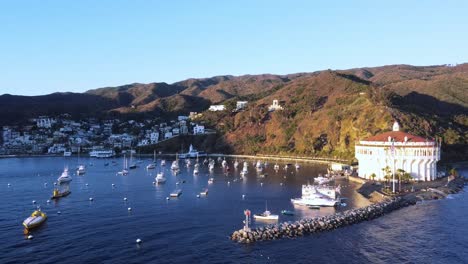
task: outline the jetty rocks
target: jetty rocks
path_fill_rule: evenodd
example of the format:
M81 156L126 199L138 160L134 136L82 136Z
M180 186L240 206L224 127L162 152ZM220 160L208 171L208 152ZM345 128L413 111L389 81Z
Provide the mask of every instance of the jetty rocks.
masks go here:
M410 199L404 199L400 197L396 197L374 204L361 208L353 209L327 216L304 219L293 222L287 222L258 228L247 231L242 229L234 232L231 236L231 240L238 241L236 242L247 244L259 241L272 240L283 238L292 238L305 235L310 234L333 230L342 227L358 223L376 218L393 211L416 203L416 200Z

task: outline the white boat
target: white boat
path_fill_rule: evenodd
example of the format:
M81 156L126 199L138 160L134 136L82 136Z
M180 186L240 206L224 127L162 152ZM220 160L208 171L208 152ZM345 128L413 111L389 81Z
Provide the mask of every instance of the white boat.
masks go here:
M128 166L127 161L125 154L124 155L123 170L116 173L119 175L125 176L128 175L129 172L127 166Z
M30 217L26 218L23 222L23 226L27 229L31 229L37 227L47 220L47 215L39 209L32 213Z
M147 170L151 169L155 169L156 167L156 151L154 151L154 153L153 162L147 165L146 168Z
M166 177L165 179L164 174L163 172L159 172L155 178L156 183L161 184L161 183L165 183L166 181Z
M227 166L227 162L224 158L221 163L221 164L223 168Z
M133 152L135 151L131 150L130 153L130 165L127 167L130 169L136 169L137 167L136 163L133 162Z
M173 197L177 197L181 195L182 194L182 190L181 189L177 189L171 193L170 196Z
M161 160L161 166L165 166L166 165L166 161L165 160Z
M337 193L340 193L340 186L335 188L331 186L309 185L302 185L302 198L290 199L293 203L298 205L313 206L335 206L340 200Z
M200 192L200 195L205 196L208 194L208 190L206 187L204 190Z
M239 165L239 163L237 159L236 159L234 163L234 168L237 169Z
M79 165L78 169L77 170L77 175L84 175L86 172L85 166L83 165Z
M259 160L257 161L255 167L256 165L257 170L263 170L263 165L261 161Z
M266 207L266 210L261 214L254 214L254 219L261 220L273 220L275 221L279 219L279 215L271 214L271 212L267 209L267 205Z
M332 180L331 178L320 176L316 177L318 178L314 178L314 182L320 185L328 183Z
M64 156L67 157L71 156L72 154L72 152L70 151L64 151Z
M190 159L186 159L185 161L187 169L188 168L191 166L191 162Z
M215 161L214 160L210 160L208 167L208 168L210 172L214 170L215 166Z
M198 167L195 167L193 173L194 175L198 175L199 171Z
M277 164L274 165L274 170L276 170L276 171L280 169L280 166Z
M175 171L179 170L179 167L178 160L174 160L171 166L171 170Z
M65 168L61 175L57 180L57 181L59 184L66 183L72 181L72 179L70 175L69 176L68 168Z
M209 178L208 183L208 184L212 184L214 182L214 178Z
M96 149L89 152L90 157L103 158L109 158L115 156L115 152L114 150Z
M189 151L186 153L179 154L178 157L183 159L188 158L194 158L198 156L202 157L205 156L206 156L206 154L205 152L201 152L193 148L193 147L192 143L189 147Z
M300 169L300 165L296 162L295 164L295 168L298 169Z

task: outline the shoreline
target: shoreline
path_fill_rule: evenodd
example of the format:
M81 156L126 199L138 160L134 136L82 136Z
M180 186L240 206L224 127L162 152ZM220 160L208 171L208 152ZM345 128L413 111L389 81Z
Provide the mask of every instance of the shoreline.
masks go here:
M326 231L330 231L342 227L347 226L374 219L402 208L417 204L419 202L429 200L436 200L444 198L448 195L457 193L462 191L468 180L460 175L444 185L415 192L392 197L386 197L381 201L362 208L351 209L346 211L323 217L309 218L302 219L294 222L285 222L266 227L261 227L249 230L242 229L235 231L231 234L230 239L239 243L246 244L269 240L274 240L284 238L292 238Z

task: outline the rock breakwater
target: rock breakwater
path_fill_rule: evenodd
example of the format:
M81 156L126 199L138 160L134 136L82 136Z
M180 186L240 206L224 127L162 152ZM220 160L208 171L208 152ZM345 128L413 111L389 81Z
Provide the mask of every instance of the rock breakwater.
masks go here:
M385 201L365 207L356 209L348 210L344 212L322 217L304 219L293 222L286 222L274 225L254 229L247 231L242 229L234 232L231 236L231 239L240 243L251 243L259 241L279 239L288 237L291 238L320 232L333 230L342 227L373 219L400 208L408 206L417 203L413 200L408 200L398 197L385 200Z

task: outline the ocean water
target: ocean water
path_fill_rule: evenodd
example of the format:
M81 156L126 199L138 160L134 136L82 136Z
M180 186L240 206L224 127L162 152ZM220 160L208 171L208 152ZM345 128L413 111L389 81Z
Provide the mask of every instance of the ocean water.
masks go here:
M280 216L280 221L291 221L306 217L330 214L338 211L368 205L367 201L355 192L356 185L341 181L343 196L348 197L347 206L317 210L293 206L289 199L300 196L301 186L327 170L323 165L301 164L301 169L297 171L293 168L273 172L273 161L264 173L268 173L268 178L259 178L251 162L247 179L241 180L236 170L225 176L220 164L211 175L206 166L202 166L198 176L193 175L193 166L187 170L181 163L181 173L176 176L170 174L170 159L162 169L158 160L157 169L148 171L144 168L151 161L145 160L127 176L119 176L115 173L121 169L122 159L109 160L81 159L87 166L87 173L82 176L74 175L70 187L72 194L56 202L46 203L52 193L54 182L67 165L72 173L79 162L76 157L43 158L16 158L0 159L0 263L52 263L65 261L69 263L345 263L468 263L468 227L468 196L463 192L443 200L426 202L397 211L375 220L325 233L311 235L300 238L263 242L251 245L241 245L229 240L229 235L242 227L243 209L249 209L254 213L264 212L266 200L270 211L277 213L284 209L295 211L295 216ZM38 205L48 214L48 222L31 232L35 239L26 240L21 223ZM168 180L164 185L153 185L155 173L163 169ZM180 198L165 200L176 187L183 190ZM197 194L205 188L209 189L208 197L196 198ZM213 176L216 182L209 185L206 181ZM255 227L266 223L252 221ZM139 246L135 242L137 237L143 241Z

